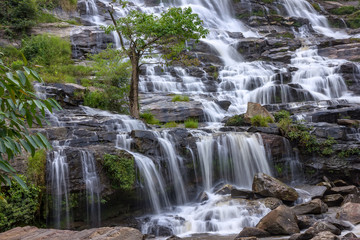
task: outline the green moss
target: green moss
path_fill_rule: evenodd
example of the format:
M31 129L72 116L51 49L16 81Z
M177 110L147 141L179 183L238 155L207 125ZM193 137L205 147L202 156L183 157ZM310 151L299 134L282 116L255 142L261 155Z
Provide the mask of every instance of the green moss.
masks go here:
M134 158L120 157L115 155L105 154L103 157L103 165L109 179L111 183L113 188L117 189L126 190L124 191L132 190L134 186L136 178L135 171Z
M352 6L343 6L341 7L335 8L330 10L331 13L337 15L344 15L351 14L357 11L358 9L356 7Z
M198 128L198 120L194 119L188 119L184 122L185 128Z
M226 126L240 126L244 125L244 119L243 115L236 115L228 119L225 125Z
M267 124L272 123L274 122L272 118L270 117L264 117L260 115L257 115L253 116L250 120L252 125L258 127L266 127L270 126Z
M315 2L311 4L316 11L320 12L321 10L320 5L317 3Z
M285 110L282 110L278 112L273 114L276 122L278 122L283 119L290 118L290 114L289 112Z
M189 102L189 100L190 100L188 96L182 95L176 95L172 98L172 102Z

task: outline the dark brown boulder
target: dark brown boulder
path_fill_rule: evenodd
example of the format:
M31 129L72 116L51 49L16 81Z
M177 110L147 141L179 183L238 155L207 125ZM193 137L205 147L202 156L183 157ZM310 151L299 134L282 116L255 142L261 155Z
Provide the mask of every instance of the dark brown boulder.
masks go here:
M323 198L323 200L329 207L340 206L344 199L344 197L340 194L330 194L332 195L328 195Z
M358 203L346 203L340 208L336 215L336 218L341 220L345 220L350 222L355 225L360 223L360 204Z
M240 238L241 237L257 237L262 238L271 236L270 235L270 233L261 229L252 227L245 227L239 234L236 239Z
M328 206L323 202L319 199L314 199L312 201L294 206L292 209L297 215L308 214L319 214L327 212L328 208Z
M289 208L284 205L282 205L273 210L260 220L256 227L260 229L264 230L268 232L272 235L289 235L300 232L299 228L297 224L297 218L294 212Z
M263 173L257 173L254 177L252 188L253 192L254 192L263 196L268 197L273 197L286 201L293 201L297 200L299 196L295 189L268 175Z

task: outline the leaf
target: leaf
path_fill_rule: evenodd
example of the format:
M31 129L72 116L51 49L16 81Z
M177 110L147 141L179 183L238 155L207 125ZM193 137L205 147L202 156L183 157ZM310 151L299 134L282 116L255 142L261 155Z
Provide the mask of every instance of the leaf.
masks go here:
M6 199L0 194L0 201L4 203L7 203Z
M25 86L27 81L27 79L25 75L22 71L18 70L16 72L19 78L22 85Z
M13 175L13 177L19 184L23 189L28 190L28 188L24 181L16 175Z
M52 146L51 145L43 134L39 133L37 134L41 141L43 142L44 146L46 146L47 149L52 149Z

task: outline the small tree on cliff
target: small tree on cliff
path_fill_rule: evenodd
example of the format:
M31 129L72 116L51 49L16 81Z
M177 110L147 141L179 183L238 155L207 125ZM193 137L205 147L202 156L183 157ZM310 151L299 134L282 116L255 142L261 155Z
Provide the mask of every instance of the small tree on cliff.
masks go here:
M197 14L193 13L191 8L170 8L159 16L140 12L135 10L129 12L128 16L117 19L114 18L113 9L108 10L114 24L105 28L106 33L116 31L120 39L121 48L129 58L132 66L129 99L130 113L134 118L139 118L139 113L138 90L140 67L145 63L140 62L144 58L150 58L155 55L157 51L163 52L162 59L166 61L172 60L184 50L186 41L192 39L196 42L201 38L205 37L208 32L202 25L202 21Z

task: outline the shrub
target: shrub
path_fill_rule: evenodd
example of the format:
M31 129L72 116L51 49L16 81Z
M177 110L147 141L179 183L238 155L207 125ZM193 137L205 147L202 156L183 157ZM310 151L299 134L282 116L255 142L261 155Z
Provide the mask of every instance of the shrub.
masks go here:
M273 122L272 118L268 117L264 117L260 115L256 115L254 116L250 119L251 123L253 126L262 127L268 127L269 125L267 124L272 123L273 123Z
M356 7L352 6L340 6L342 7L335 8L330 10L331 13L337 15L344 15L351 14L357 11L358 9Z
M163 127L166 128L175 128L179 125L175 122L167 122L166 125L165 123Z
M134 159L132 158L120 157L115 155L105 154L103 157L104 162L103 163L104 168L111 183L114 188L119 189L125 190L129 190L133 189L136 178L135 177L135 170Z
M198 120L194 119L188 119L186 120L185 120L184 124L186 128L198 128Z
M159 124L159 120L155 118L153 114L149 112L145 112L140 114L140 118L144 120L147 124Z
M23 69L21 68L25 65L23 61L19 60L15 60L17 61L12 62L11 67L13 70L18 70Z
M172 98L172 102L189 102L189 100L190 100L188 96L180 95L176 95Z
M46 164L46 151L43 149L36 151L35 155L32 157L30 156L28 160L28 164L27 175L29 179L33 183L37 186L45 186L45 182Z
M6 201L6 202L0 201L0 232L5 231L17 226L34 225L36 224L36 215L40 207L39 201L39 197L40 191L35 185L27 183L28 189L27 191L22 187L15 181L12 181L11 187L4 192L3 195ZM19 177L26 183L26 178L22 176Z
M26 58L31 61L37 64L43 65L47 65L66 64L71 62L71 44L67 41L60 38L60 37L43 34L44 35L38 35L26 40L23 40L22 45L22 51Z
M290 118L290 113L288 111L282 110L274 114L274 117L276 122L280 122L280 120L288 118Z
M35 20L37 16L37 6L35 0L2 0L0 3L0 24L11 26L9 27L17 32L24 32L26 31L35 24Z
M236 115L228 119L225 125L226 126L241 126L245 124L243 115Z

